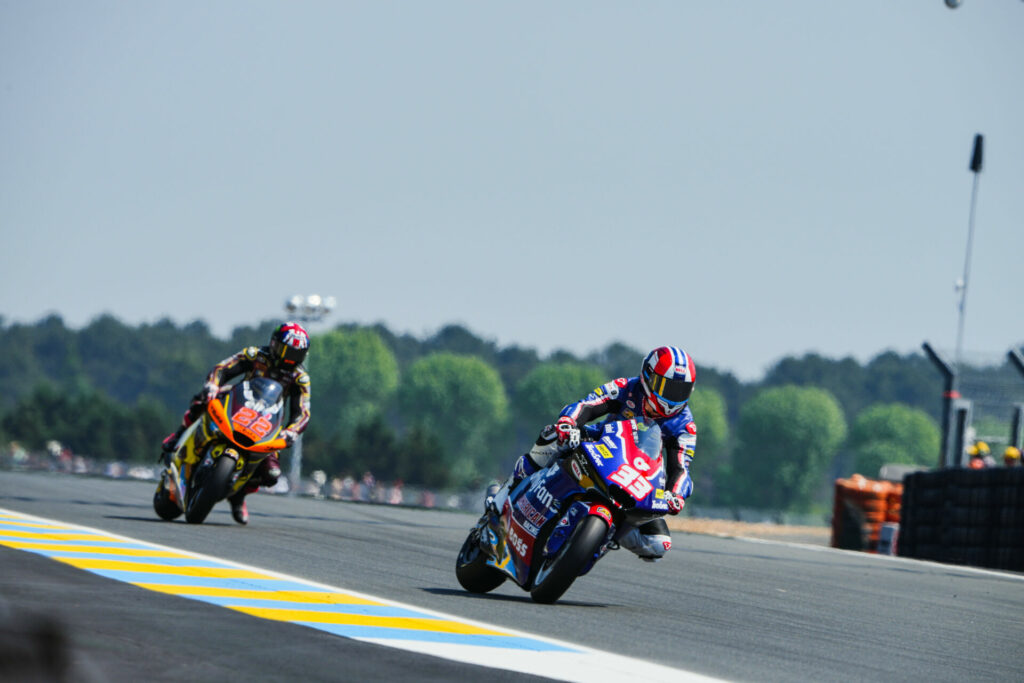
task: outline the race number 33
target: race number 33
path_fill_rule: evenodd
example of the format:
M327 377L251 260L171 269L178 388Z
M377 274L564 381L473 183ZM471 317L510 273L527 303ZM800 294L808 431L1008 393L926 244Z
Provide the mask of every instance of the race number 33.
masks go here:
M651 491L653 487L648 480L644 477L635 469L629 465L624 464L608 477L617 483L621 486L635 499L639 501L644 499Z

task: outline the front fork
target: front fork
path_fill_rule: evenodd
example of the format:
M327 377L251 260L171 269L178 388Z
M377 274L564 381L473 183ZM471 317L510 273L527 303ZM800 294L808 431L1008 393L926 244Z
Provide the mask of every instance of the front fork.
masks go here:
M231 458L234 462L234 469L226 497L235 494L246 482L259 461L247 468L247 461L238 450L223 443L217 443L208 448L194 464L184 463L183 471L177 470L173 461L169 469L179 484L179 490L184 494L187 489L195 489L201 485L203 477L213 466L216 460L222 458Z
M584 500L576 500L567 509L557 523L544 545L542 555L546 557L554 556L572 535L577 526L587 517L592 515L601 517L608 525L608 531L606 539L590 562L581 570L581 575L586 573L593 565L599 559L607 552L611 541L615 535L617 526L610 507L603 503Z

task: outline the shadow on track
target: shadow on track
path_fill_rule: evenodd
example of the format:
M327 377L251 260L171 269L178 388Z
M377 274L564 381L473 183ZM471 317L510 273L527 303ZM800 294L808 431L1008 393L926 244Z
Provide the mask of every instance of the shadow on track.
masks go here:
M425 592L441 596L455 596L473 599L480 599L499 602L511 602L536 605L546 607L540 603L535 603L528 594L518 595L511 595L495 593L471 593L465 590L442 588L420 588ZM604 604L580 602L571 600L559 599L556 604L562 606L608 609L609 605Z

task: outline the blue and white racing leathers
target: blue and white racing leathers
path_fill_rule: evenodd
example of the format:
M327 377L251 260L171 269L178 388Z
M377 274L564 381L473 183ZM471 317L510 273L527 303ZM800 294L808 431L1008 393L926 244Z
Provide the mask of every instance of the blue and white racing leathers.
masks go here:
M603 417L614 420L641 418L644 393L638 377L616 379L595 389L582 400L566 405L558 415L572 417L582 430L586 424ZM654 420L662 429L668 490L685 499L691 495L693 488L689 467L695 452L697 429L690 410L688 405L678 415ZM671 537L664 519L657 519L632 530L619 539L620 544L646 560L657 560L671 547ZM548 465L558 453L555 429L553 425L547 425L542 431L530 453L517 462L514 477L518 479Z

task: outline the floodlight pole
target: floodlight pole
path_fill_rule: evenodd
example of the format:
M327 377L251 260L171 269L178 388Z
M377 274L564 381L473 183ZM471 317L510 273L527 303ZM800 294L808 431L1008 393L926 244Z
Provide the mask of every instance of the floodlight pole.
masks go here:
M298 295L291 297L285 304L285 309L288 314L304 323L317 322L323 319L334 307L336 303L334 296L322 297L316 293L305 297ZM290 463L288 496L297 496L301 479L302 459L302 436L300 433L293 444Z

